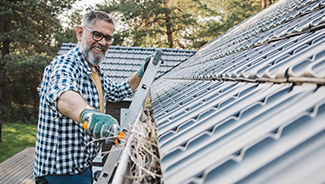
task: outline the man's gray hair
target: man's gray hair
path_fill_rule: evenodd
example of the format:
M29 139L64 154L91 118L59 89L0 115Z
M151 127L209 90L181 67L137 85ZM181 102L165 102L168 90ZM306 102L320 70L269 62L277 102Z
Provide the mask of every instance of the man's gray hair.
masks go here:
M82 21L81 26L90 27L95 24L97 20L103 20L107 22L112 24L113 26L113 33L115 30L115 23L112 17L107 13L103 11L99 11L89 10L84 16Z

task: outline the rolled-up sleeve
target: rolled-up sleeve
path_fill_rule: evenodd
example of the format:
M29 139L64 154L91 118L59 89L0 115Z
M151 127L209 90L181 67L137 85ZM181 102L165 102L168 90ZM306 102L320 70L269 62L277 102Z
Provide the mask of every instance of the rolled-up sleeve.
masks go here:
M67 91L72 90L77 92L80 93L79 89L78 84L76 81L76 76L78 73L75 69L74 65L69 65L65 62L59 62L53 67L53 71L49 74L48 94L46 96L47 101L47 105L54 111L57 111L59 116L61 116L61 115L57 108L57 101L61 94Z

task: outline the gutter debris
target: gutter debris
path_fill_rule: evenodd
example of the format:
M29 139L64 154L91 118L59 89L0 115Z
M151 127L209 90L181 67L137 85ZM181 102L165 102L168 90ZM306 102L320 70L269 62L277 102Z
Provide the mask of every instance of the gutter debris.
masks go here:
M131 141L129 156L131 161L131 165L129 173L126 178L132 179L133 183L151 183L149 184L157 183L161 183L162 176L160 166L160 160L157 143L157 127L156 123L153 118L151 112L149 108L145 108L143 112L139 122L134 126L132 131L133 137Z
M129 126L128 130L130 130L130 132L126 139L126 145L122 148L123 150L121 154L119 164L114 173L113 180L108 182L114 184L128 183L159 184L163 184L162 175L160 164L160 159L157 142L157 124L154 120L151 106L150 91L143 105L142 110L139 114L137 120ZM103 153L106 154L113 150Z

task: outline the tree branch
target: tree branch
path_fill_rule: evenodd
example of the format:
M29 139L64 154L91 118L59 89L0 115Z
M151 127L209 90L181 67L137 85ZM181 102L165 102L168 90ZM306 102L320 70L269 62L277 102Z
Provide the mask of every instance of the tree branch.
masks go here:
M17 45L21 50L21 53L24 54L25 53L23 49L20 45L20 43L16 40L14 38L14 40Z

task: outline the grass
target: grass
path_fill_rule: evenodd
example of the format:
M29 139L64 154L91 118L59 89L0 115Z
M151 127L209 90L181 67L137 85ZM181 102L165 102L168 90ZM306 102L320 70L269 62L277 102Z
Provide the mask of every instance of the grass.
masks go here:
M2 126L2 142L0 142L0 163L13 156L28 147L35 147L36 136L37 132L37 126L36 124L30 125L30 124L8 123L3 123Z

